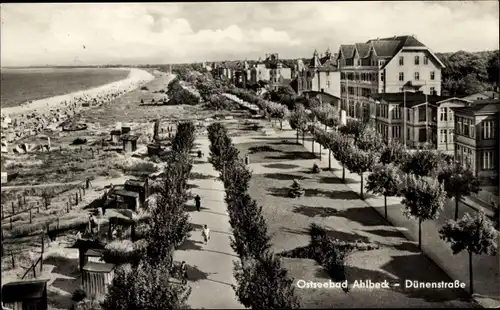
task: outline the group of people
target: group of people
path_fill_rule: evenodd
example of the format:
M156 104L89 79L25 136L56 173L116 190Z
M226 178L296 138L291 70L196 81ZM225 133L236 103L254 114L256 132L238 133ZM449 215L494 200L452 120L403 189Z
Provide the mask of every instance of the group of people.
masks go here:
M184 284L187 282L188 277L187 266L185 261L182 261L180 267L180 273L182 280ZM202 233L202 237L205 245L207 245L210 239L210 230L206 224L203 226ZM201 210L201 198L198 194L195 197L195 205L198 212L202 211Z
M61 101L53 107L49 107L49 102L45 111L35 110L21 114L18 114L10 116L2 114L1 119L3 129L10 129L11 134L7 139L11 142L27 136L35 135L51 125L59 123L73 116L81 111L84 107L84 103L88 103L88 107L100 105L111 101L124 94L136 88L147 81L133 81L123 86L113 86L112 88L93 95L86 93Z

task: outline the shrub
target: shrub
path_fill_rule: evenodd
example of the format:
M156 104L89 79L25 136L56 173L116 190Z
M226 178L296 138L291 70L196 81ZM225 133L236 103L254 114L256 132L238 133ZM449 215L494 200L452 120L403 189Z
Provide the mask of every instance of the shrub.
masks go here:
M320 169L318 165L315 163L314 163L312 168L312 172L315 173L320 173Z
M106 263L116 264L117 265L129 263L133 265L137 264L142 257L144 257L147 244L144 240L140 240L135 243L129 240L115 240L106 245L105 250L103 254L103 258Z
M122 169L124 173L132 175L137 176L147 175L158 171L158 167L152 163L148 162L142 162L140 163L135 164L128 166L122 167Z
M298 180L293 180L293 182L289 190L288 195L291 198L295 198L300 197L304 195L305 191L300 184Z
M78 287L73 293L72 296L72 300L76 302L79 302L83 300L87 297L87 295L85 291L82 287Z
M81 145L87 143L87 139L81 138L77 138L73 140L72 145Z
M142 86L141 89L142 90L148 91L149 90L147 86Z

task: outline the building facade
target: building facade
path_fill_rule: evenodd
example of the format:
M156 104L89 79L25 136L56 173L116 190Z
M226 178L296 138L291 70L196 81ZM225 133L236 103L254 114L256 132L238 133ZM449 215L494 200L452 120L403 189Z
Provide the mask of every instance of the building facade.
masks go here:
M329 49L327 49L324 56L318 54L316 50L315 50L311 59L308 65L305 65L300 59L295 66L294 88L299 95L307 91L323 92L331 95L340 98L340 73L337 68L337 64L336 55L332 54Z
M366 42L340 46L337 61L337 65L340 71L341 99L341 106L349 118L368 120L370 116L369 97L374 94L387 93L400 93L407 84L429 95L441 95L441 70L445 66L431 50L413 36L394 36L396 37L371 40Z
M260 81L267 82L271 89L275 89L281 86L285 86L290 84L292 77L292 68L287 67L283 62L279 60L279 54L275 53L266 55L266 60L262 61L261 58L253 67L246 70L249 84L256 84Z
M499 156L499 127L500 101L497 99L462 108L454 108L455 126L455 159L463 165L470 167L474 174L482 180L483 184L487 184L498 185L498 177L500 173Z
M470 105L469 101L458 98L451 98L443 96L431 95L427 95L421 92L411 93L401 93L383 93L370 96L370 118L374 123L377 130L384 138L387 141L395 140L405 144L409 147L414 148L421 148L429 146L442 151L452 153L454 152L454 131L455 127L452 107L465 107Z

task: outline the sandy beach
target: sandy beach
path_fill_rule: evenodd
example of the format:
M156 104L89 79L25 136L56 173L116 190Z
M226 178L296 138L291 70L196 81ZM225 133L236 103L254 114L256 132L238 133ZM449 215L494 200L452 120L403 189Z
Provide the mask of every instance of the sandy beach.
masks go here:
M63 108L69 104L88 102L100 99L112 93L122 93L130 91L149 81L153 80L155 76L144 70L136 68L117 68L122 70L124 69L130 71L128 77L122 80L114 82L97 87L89 89L58 96L37 100L14 107L2 108L1 111L2 116L7 116L11 117L28 113L35 112L38 114L44 114L52 109Z

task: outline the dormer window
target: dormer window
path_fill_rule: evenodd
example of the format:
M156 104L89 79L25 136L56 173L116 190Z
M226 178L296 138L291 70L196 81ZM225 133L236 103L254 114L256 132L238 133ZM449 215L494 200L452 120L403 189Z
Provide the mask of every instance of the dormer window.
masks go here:
M361 66L361 60L358 59L357 62L357 66Z

